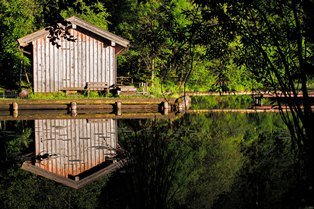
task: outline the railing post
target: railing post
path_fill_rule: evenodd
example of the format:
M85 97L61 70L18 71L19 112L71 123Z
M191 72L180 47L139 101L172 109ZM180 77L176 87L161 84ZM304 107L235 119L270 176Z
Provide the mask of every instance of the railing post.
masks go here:
M168 115L169 109L169 104L166 100L164 103L163 101L163 113L164 115Z
M115 105L116 107L116 115L121 115L122 113L122 102L120 101L116 101Z
M77 114L77 103L75 102L71 102L71 114L72 116L76 116Z
M13 110L13 116L14 118L18 117L18 106L17 102L13 102L12 106Z

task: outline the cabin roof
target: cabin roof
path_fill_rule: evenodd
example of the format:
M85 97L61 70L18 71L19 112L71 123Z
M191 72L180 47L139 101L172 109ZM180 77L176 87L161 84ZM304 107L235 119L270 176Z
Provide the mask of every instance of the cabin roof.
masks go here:
M123 38L108 31L102 29L79 18L74 16L70 17L65 20L69 22L73 25L74 25L78 26L88 31L108 40L112 41L121 46L127 49L129 45L129 41ZM44 28L35 32L18 39L20 46L24 47L28 45L30 43L40 37L44 35L49 34L49 30L46 29L48 28Z
M75 189L79 189L92 182L93 182L103 176L113 172L123 167L127 161L125 160L122 160L115 162L108 166L82 179L78 178L79 179L72 179L57 175L57 174L49 172L35 165L33 165L31 161L25 161L22 165L21 169L28 171L34 174L42 176L48 179L53 180L69 187L71 187Z

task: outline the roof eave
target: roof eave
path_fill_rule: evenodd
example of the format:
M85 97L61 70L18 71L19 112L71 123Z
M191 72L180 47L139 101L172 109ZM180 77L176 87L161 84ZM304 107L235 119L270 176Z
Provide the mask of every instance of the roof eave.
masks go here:
M130 43L129 41L123 38L108 31L106 31L85 21L74 16L72 17L66 19L66 20L82 28L98 35L111 41L113 41L121 46L125 48L128 48Z
M80 27L104 38L114 42L119 45L125 48L129 48L129 46L130 42L127 40L123 38L108 31L106 31L74 16L66 19L67 21ZM25 47L26 46L30 43L35 40L39 37L43 35L49 34L49 30L46 28L40 30L25 36L19 39L18 38L18 42L21 47Z
M18 42L21 47L25 47L26 46L30 43L37 38L49 33L50 32L46 29L41 29L43 30L40 30L25 36L19 39L18 38Z

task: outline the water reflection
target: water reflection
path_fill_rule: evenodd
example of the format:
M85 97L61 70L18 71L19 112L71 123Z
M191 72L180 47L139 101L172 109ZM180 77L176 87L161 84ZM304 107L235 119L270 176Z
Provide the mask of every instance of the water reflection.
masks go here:
M294 208L309 208L308 200L314 199L305 190L304 172L302 170L302 160L297 157L297 150L290 141L289 134L278 114L213 114L186 115L182 118L162 119L145 119L127 120L101 119L93 120L87 119L19 121L0 122L0 177L0 207L5 208L155 208ZM30 166L35 174L48 173L50 177L62 179L61 183L68 182L87 182L85 186L77 190L49 179L19 169L23 163ZM123 156L129 161L120 169L98 178L101 173L120 160L118 144L126 150ZM31 146L33 158L28 156ZM91 181L86 180L95 176Z
M68 186L78 189L102 176L119 168L121 163L116 160L118 144L117 131L117 121L112 119L79 119L65 120L58 119L54 120L35 120L35 157L30 161L23 162L23 169L56 181Z

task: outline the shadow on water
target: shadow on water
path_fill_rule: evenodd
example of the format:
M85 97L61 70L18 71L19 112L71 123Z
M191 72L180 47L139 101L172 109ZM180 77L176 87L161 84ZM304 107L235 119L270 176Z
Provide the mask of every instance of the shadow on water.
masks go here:
M311 205L306 204L306 195L303 190L303 180L302 160L298 158L296 150L291 144L288 131L277 114L240 114L236 113L224 114L210 113L212 114L186 115L182 118L164 120L160 119L114 120L118 128L107 128L103 125L109 120L95 120L85 124L78 122L85 119L75 120L63 120L59 123L48 120L39 122L27 121L0 121L0 127L1 168L0 173L0 207L5 208L140 208L310 208ZM29 154L36 144L35 138L40 134L39 129L35 130L39 125L43 135L47 139L56 137L53 133L57 134L59 139L72 139L71 144L78 138L79 147L83 147L85 143L99 152L104 147L97 143L111 134L116 130L117 142L124 150L116 159L127 159L127 164L115 172L105 175L77 190L38 176L20 169L22 163L31 158ZM79 153L84 153L82 148L69 159L74 164L78 164ZM73 121L79 126L70 125L69 129L63 128L61 122L68 125ZM64 144L68 144L69 140L58 140ZM63 145L58 150L64 152ZM66 132L73 135L66 136ZM95 144L91 144L93 137ZM100 127L101 131L95 127Z

